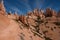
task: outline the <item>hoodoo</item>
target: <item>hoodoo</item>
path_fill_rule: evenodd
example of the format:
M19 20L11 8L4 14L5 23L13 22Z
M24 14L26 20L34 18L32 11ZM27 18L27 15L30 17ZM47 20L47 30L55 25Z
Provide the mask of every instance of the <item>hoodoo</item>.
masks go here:
M5 15L6 11L3 3L3 0L0 0L0 14Z

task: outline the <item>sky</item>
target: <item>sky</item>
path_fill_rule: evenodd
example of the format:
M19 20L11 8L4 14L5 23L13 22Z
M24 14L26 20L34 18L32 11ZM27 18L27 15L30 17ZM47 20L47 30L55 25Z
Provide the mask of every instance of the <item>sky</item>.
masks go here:
M13 12L11 13L17 12L19 14L24 14L25 16L26 13L31 11L37 8L42 9L51 8L57 11L60 10L60 0L4 0L4 5L7 12Z

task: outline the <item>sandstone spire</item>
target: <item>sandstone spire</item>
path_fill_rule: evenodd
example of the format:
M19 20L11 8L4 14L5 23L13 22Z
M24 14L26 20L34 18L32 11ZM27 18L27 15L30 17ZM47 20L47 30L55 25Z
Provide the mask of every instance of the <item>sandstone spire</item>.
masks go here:
M51 14L52 9L51 8L47 8L46 11L46 17L52 17L52 12Z
M38 16L39 15L39 11L40 10L36 9L32 12L34 12L34 15Z
M15 12L14 15L17 16L17 12Z
M0 0L0 14L4 15L6 12L4 7L3 0Z

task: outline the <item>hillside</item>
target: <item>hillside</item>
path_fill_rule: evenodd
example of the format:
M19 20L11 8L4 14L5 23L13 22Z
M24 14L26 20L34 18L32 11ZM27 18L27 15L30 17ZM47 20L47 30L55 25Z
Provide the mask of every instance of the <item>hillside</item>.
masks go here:
M31 12L29 12L25 15L18 15L17 13L11 14L13 13L7 13L5 10L3 2L1 2L0 5L0 40L60 40L60 11L58 12L55 11L50 8L47 8L46 11L40 9L36 9Z

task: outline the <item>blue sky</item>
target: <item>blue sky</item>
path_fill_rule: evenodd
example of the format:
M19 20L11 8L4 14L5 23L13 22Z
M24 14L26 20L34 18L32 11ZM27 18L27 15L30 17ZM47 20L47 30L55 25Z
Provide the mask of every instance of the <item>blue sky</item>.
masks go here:
M15 11L19 14L25 14L30 11L34 10L35 8L44 9L48 8L49 7L57 11L60 10L60 0L4 0L4 4L7 12L10 12L10 10L13 14Z

